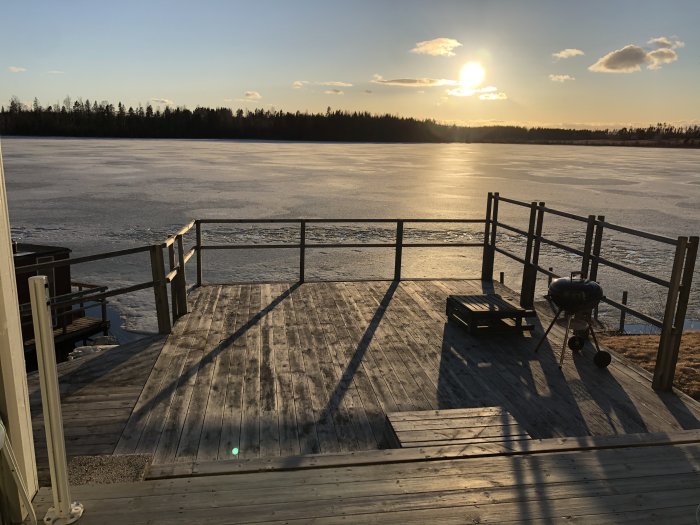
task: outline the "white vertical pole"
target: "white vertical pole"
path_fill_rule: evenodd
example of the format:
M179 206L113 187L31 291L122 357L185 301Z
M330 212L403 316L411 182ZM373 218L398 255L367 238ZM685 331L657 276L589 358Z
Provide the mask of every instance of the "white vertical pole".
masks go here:
M0 147L0 413L7 423L7 430L17 456L19 470L26 484L30 499L34 496L38 489L35 454L28 394L25 363L12 249L7 196L5 188L2 152ZM21 513L19 496L6 491L1 500L10 507L8 511L19 518ZM0 493L8 479L0 474Z
M30 295L40 382L43 412L52 487L54 507L50 508L43 523L52 523L71 524L82 516L83 509L82 504L71 502L60 400L60 393L56 365L55 352L47 276L36 276L29 278Z

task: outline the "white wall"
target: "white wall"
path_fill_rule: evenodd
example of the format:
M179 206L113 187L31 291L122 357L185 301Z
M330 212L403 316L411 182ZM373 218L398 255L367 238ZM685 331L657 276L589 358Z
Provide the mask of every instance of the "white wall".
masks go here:
M0 414L8 428L8 434L19 463L21 472L27 484L31 498L38 490L34 446L29 405L25 363L12 251L8 209L1 149L0 144ZM19 497L13 490L7 490L13 485L8 471L0 472L0 498L5 509L9 508L14 521L20 508Z

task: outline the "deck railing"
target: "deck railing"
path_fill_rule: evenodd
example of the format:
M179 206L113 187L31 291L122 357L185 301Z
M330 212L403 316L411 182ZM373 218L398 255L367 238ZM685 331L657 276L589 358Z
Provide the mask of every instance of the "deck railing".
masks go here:
M404 226L411 224L483 224L485 219L362 219L351 218L347 219L261 219L257 220L241 219L196 219L198 244L193 248L198 253L197 262L197 285L202 285L202 252L206 250L278 249L294 249L299 250L299 282L305 282L306 250L317 249L378 248L394 249L394 280L400 280L402 273L402 261L404 248L483 248L483 242L474 243L456 242L443 243L431 242L404 242ZM247 244L203 245L202 240L203 225L207 224L290 224L298 226L298 242L276 244ZM395 224L395 237L393 242L320 243L307 241L307 228L308 224Z
M542 243L581 257L581 274L593 280L598 280L599 267L604 266L617 270L642 280L664 287L667 293L663 319L659 319L626 305L626 297L622 303L605 297L603 302L625 313L633 316L661 329L661 334L652 387L659 390L669 390L672 386L698 250L698 237L681 236L676 239L618 225L607 222L604 216L590 215L586 217L546 207L544 202L525 202L503 197L496 193L489 193L487 204L484 257L482 268L482 280L492 280L495 253L499 253L522 264L523 270L520 301L523 307L533 307L537 277L539 272L553 278L560 277L540 264L540 250ZM601 256L604 230L610 230L675 247L670 279L664 279ZM548 214L574 221L585 227L584 248L580 250L543 236L544 220ZM529 209L529 219L527 229L519 228L499 220L499 207L501 203ZM525 256L521 257L497 245L497 232L499 228L526 238Z
M602 299L607 305L662 329L653 382L654 389L668 390L672 385L698 247L698 237L680 237L676 239L608 223L603 216L581 216L547 207L544 202L524 202L488 193L485 218L419 219L194 219L161 243L105 253L19 267L21 272L32 272L149 252L152 280L112 290L94 290L77 296L58 298L53 307L63 307L153 288L160 334L170 333L172 322L188 312L186 265L192 258L196 258L196 287L203 284L203 252L213 250L230 250L291 249L299 252L299 282L306 281L306 251L317 249L378 248L394 249L394 280L402 279L403 250L407 248L482 248L481 279L487 281L493 280L495 254L501 254L523 265L521 291L521 305L529 308L533 307L538 274L543 274L551 278L560 277L539 262L543 243L581 258L581 273L593 280L597 280L599 267L605 266L666 288L668 292L663 317L659 319L610 298ZM675 252L670 279L664 279L601 256L604 230L611 230L675 247ZM206 226L218 224L260 225L281 224L297 225L298 231L297 240L293 242L258 244L204 244L203 237ZM308 224L394 224L395 234L392 242L309 242L306 237ZM483 240L479 242L405 242L404 229L407 224L484 224ZM582 250L544 236L544 222L547 215L568 219L581 225L584 242ZM519 227L499 220L499 207L504 204L529 209L529 219L526 227ZM497 243L499 229L515 234L526 240L524 257L517 255ZM194 229L196 237L195 244L186 250L184 238ZM167 269L164 251L167 250ZM167 287L170 283L170 298Z
M55 297L52 306L57 309L71 307L77 304L89 302L102 301L108 298L150 288L154 289L156 300L159 333L165 334L170 332L171 328L170 318L167 314L167 294L165 274L163 260L163 251L165 243L150 245L80 257L64 259L17 267L16 271L23 273L41 273L47 270L67 266L72 266L96 261L113 259L141 253L149 252L152 271L154 276L153 280L115 289L90 289L75 293ZM163 312L162 297L165 297L165 316Z

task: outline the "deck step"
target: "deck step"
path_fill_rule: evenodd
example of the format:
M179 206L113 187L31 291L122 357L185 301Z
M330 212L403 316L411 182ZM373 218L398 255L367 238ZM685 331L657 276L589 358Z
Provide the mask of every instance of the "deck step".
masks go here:
M510 413L499 407L479 407L473 408L387 413L389 432L388 440L396 447L404 448L462 444L467 445L477 445L487 443L506 443L516 441L530 440L532 438Z

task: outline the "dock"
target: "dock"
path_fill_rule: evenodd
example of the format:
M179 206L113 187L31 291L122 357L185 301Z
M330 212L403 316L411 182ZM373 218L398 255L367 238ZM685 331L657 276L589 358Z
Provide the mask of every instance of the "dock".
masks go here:
M344 482L351 484L355 509L367 512L360 493L378 495L373 499L385 521L404 520L405 505L427 505L445 518L469 515L454 508L455 501L478 493L471 506L493 502L493 509L476 511L475 517L531 509L534 517L545 518L544 512L562 512L571 501L581 513L590 511L590 494L630 504L630 512L641 512L639 491L653 490L668 477L672 497L700 490L700 482L692 477L700 450L700 404L683 395L652 391L649 374L616 357L605 371L594 366L589 346L558 369L557 358L564 329L555 328L547 345L536 354L532 350L553 312L546 303L537 303L538 319L534 333L481 333L472 335L445 317L445 300L448 295L496 292L515 299L515 293L498 283L473 280L275 283L203 286L189 294L190 312L178 320L168 338L159 337L60 365L68 456L91 454L149 454L153 459L139 490L144 491L143 505L157 493L199 486L208 497L215 482L223 493L211 502L234 497L242 483L262 498L267 483L312 483L311 494L337 501ZM392 449L387 439L387 413L501 406L533 439L508 443L442 444L414 449ZM312 517L308 494L290 486L278 506L265 497L266 510L277 509L270 515ZM76 488L76 494L103 508L121 487L108 485ZM242 495L240 505L249 505L252 515L219 507L235 523L245 523L260 510ZM566 489L548 473L562 462L566 465ZM391 514L376 487L393 488L387 494ZM622 490L606 469L624 474ZM667 473L666 466L688 473L680 479ZM36 439L41 440L41 418L36 414ZM475 479L458 474L466 469L477 473ZM654 471L652 478L640 480L647 468ZM654 453L670 460L654 464ZM657 505L657 495L643 504ZM194 507L179 510L184 518ZM30 377L30 391L38 385ZM344 509L343 502L329 508Z
M672 386L699 240L695 237L669 238L616 225L599 216L586 217L489 194L485 219L195 219L162 243L73 259L70 265L143 253L149 255L153 280L91 295L92 300L153 288L159 335L58 365L68 460L97 456L106 464L138 456L148 464L139 479L121 483L76 485L70 491L87 509L80 523L116 524L239 523L694 523L700 492L700 404ZM627 303L604 298L606 304L661 329L661 341L653 375L613 353L611 365L602 369L595 365L590 341L577 354L569 350L560 370L559 361L565 330L556 324L537 353L534 349L556 313L555 306L536 293L538 277L560 277L539 258L543 244L579 257L581 273L594 280L601 265L665 288L668 292L663 318L656 318ZM219 250L299 250L299 278L266 282L206 282L205 261ZM306 277L306 251L349 247L394 250L393 279L313 282ZM481 269L467 268L476 277L415 279L402 274L402 252L413 248L482 249ZM669 279L603 257L604 232L616 232L672 247L674 255ZM42 488L34 499L40 516L51 503L37 376L31 374L28 381ZM582 228L583 250L546 237L543 231L545 214L573 221ZM497 254L523 263L522 287L516 291L493 279ZM336 239L331 233L337 223L379 225L379 240ZM447 299L450 295L499 313L457 321ZM529 224L523 228L498 219L500 203L529 211ZM442 222L453 228L450 243L415 237L418 230ZM250 236L236 237L239 227L278 228L271 243L249 243ZM524 239L524 256L499 246L497 229ZM487 321L507 315L518 329L526 316L529 330L495 330ZM475 224L484 228L483 240L454 232ZM186 249L184 237L196 233L195 245ZM189 260L196 261L196 274L184 272ZM69 263L34 264L37 270ZM490 296L473 302L468 297L498 294L503 300ZM215 239L224 225L224 241ZM395 240L385 233L395 227Z

